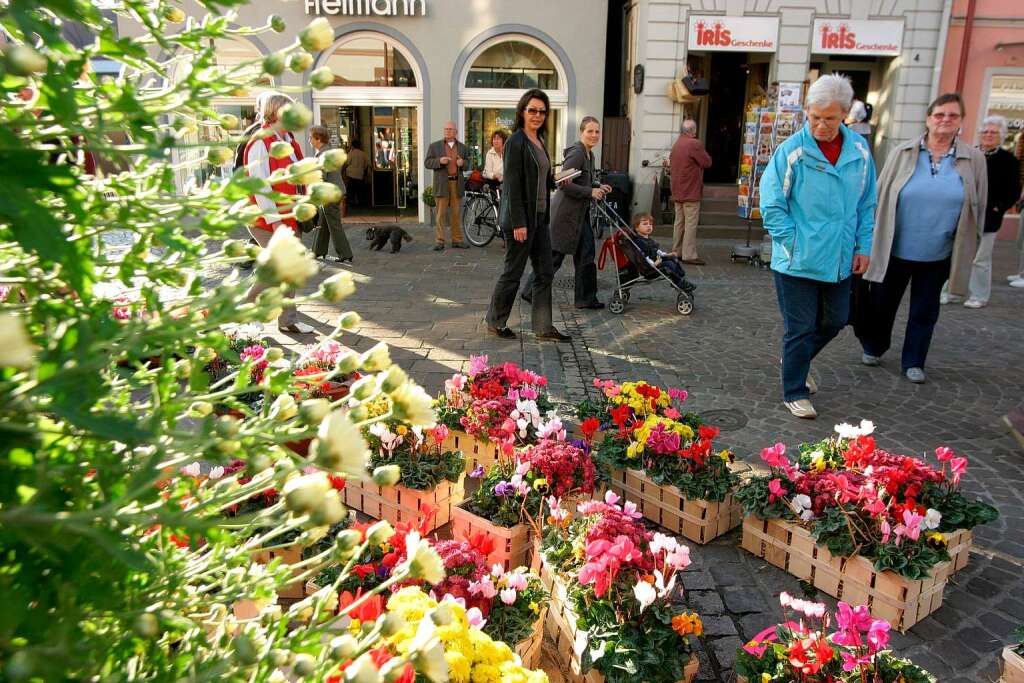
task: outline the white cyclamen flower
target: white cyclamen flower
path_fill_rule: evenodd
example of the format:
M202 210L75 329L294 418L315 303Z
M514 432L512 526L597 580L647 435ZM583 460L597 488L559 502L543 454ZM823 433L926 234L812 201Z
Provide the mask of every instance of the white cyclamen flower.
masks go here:
M296 287L302 287L307 279L318 272L318 267L313 257L289 227L281 227L275 231L266 248L261 251L257 259L257 267L264 280Z
M924 519L921 523L921 528L924 530L931 530L936 529L941 525L942 513L935 509L929 508L926 513Z
M30 340L19 317L12 315L0 314L0 367L12 367L23 369L30 367L33 363L34 351Z
M649 606L653 603L657 596L655 587L643 580L638 580L633 589L634 595L637 601L640 605L640 611L641 613Z
M790 505L794 512L805 521L812 519L814 515L811 509L812 505L812 501L810 497L805 494L797 494L791 498Z
M316 455L318 463L325 468L354 479L363 477L366 473L366 464L370 456L369 450L358 427L354 425L347 415L339 411L334 411L320 423L317 435L316 448Z

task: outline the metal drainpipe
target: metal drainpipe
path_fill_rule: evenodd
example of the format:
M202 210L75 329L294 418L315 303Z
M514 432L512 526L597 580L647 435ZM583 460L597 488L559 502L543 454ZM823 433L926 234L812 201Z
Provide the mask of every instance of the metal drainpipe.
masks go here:
M968 0L968 6L965 19L964 34L956 82L955 91L959 93L963 85L966 68L969 52L974 19L976 8L976 0Z
M943 10L936 56L936 60L934 64L929 97L929 101L933 101L938 95L948 37L948 32L951 16L953 0L945 0Z

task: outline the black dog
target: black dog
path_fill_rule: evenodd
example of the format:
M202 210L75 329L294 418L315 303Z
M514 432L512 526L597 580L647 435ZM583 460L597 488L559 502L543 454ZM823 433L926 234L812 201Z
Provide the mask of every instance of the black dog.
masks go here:
M388 225L368 228L366 234L366 240L371 241L370 250L382 250L386 242L390 241L391 247L391 253L397 253L401 250L402 242L409 242L413 241L413 237L406 231L397 225Z

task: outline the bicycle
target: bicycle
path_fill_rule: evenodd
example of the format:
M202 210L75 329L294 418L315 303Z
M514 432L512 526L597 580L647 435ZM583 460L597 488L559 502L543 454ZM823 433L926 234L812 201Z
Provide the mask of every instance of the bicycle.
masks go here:
M465 204L462 215L463 231L468 241L476 247L486 247L500 232L498 225L498 199L497 192L491 185L484 183L477 189L471 189L467 187L465 194Z

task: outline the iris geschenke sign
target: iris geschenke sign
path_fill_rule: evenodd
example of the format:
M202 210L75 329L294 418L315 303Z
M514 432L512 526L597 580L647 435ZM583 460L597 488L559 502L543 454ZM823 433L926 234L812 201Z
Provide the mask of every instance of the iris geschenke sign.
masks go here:
M305 6L306 14L325 15L382 16L417 16L417 9L419 16L426 16L426 0L305 0Z

